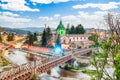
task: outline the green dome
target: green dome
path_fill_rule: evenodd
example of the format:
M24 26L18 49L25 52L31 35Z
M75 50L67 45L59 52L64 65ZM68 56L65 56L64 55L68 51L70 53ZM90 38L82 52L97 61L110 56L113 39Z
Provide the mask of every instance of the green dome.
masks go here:
M65 28L63 24L62 25L62 21L60 21L59 26L58 24L57 30L60 29L58 30L62 29L65 30Z
M57 34L59 34L61 36L65 36L66 34L66 30L63 24L62 25L62 21L61 20L56 30Z

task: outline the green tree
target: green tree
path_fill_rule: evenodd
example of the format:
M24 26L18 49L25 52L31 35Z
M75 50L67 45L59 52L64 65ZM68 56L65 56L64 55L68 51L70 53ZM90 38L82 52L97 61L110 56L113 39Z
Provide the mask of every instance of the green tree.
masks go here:
M48 26L46 29L46 36L47 44L46 44L48 47L51 40L52 34L51 28Z
M7 39L7 41L13 41L14 39L14 34L12 33L13 34L8 34Z
M30 32L27 33L26 43L30 45L33 45L34 39L34 35Z
M75 34L84 34L85 32L85 30L81 24L77 25L79 26L76 26L74 33L75 31Z
M46 30L44 29L42 36L41 44L42 42L41 46L44 46L44 48L47 44L46 34Z
M70 30L70 34L75 34L75 29L74 25L72 25Z
M93 42L98 43L98 38L100 37L96 34L93 34L87 38L91 41L95 41Z
M2 37L0 33L0 43L2 43Z
M106 39L102 40L102 42L100 46L102 49L103 50L96 53L98 55L93 54L91 60L91 64L95 67L96 71L96 75L94 76L94 80L120 80L120 42L119 42L120 40L118 32L119 34L120 32L120 27L116 27L116 26L120 26L120 24L117 23L120 23L120 18L117 16L113 17L114 15L115 14L111 15L109 14L107 15L105 20L107 20L108 27L110 28L110 37ZM108 65L112 67L114 70L113 69L114 73L112 75L106 70L106 66L108 66ZM112 64L109 64L110 63Z
M117 80L120 80L120 54L117 54L115 58L115 73Z
M34 36L34 41L37 41L37 33L35 32L33 36Z
M67 24L66 33L69 34L70 32L70 26L71 25Z

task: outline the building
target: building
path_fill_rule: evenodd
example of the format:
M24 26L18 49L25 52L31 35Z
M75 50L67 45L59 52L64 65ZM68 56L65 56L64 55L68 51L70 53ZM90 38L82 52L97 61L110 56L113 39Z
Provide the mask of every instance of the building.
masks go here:
M88 47L93 44L95 43L93 41L89 41L88 36L89 38L90 34L69 34L69 35L62 37L61 38L61 43L64 44L69 44L69 45L74 47L75 48L84 48Z
M60 36L62 46L64 49L68 49L72 47L75 48L84 48L88 47L93 44L95 43L93 41L89 41L88 37L92 34L66 34L66 29L62 23L62 22L61 20L56 30L56 37L57 35L61 35ZM55 39L56 38L55 35L53 35L54 37L53 37L55 41Z

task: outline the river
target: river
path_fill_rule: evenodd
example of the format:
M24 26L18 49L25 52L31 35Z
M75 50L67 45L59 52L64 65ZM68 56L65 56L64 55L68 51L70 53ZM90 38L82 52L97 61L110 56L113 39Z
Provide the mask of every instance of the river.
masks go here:
M90 77L89 76L85 74L80 71L72 71L61 69L61 68L57 66L58 67L56 67L51 70L51 74L44 73L40 75L39 74L39 79L42 80L90 80Z

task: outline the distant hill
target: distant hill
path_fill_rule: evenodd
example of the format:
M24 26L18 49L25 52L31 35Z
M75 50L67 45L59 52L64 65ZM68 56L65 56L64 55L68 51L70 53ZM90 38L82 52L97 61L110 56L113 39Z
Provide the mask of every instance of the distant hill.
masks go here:
M18 29L26 31L35 32L42 33L44 29L44 27L36 28L38 27L30 27L26 28L20 28ZM52 32L55 32L56 29L55 28L51 28Z
M29 31L19 30L21 29L12 28L0 27L0 29L4 30L8 32L19 34L27 34L28 32Z
M6 31L15 33L14 32L17 34L27 34L29 32L27 31L33 32L42 33L44 29L44 27L36 28L38 27L34 27L20 28L12 28L0 27L0 29L4 29ZM86 32L90 32L93 28L85 28ZM108 33L108 30L100 29L96 29L96 31L105 31L103 32L107 31ZM56 29L55 28L51 28L52 32L55 33Z

